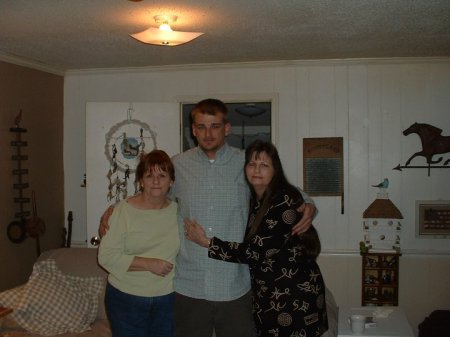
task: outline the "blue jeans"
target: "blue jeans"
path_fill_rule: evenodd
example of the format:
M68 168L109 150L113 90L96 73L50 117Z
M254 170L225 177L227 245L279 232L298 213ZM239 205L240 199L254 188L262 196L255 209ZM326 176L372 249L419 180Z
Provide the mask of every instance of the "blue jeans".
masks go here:
M105 300L105 304L108 317L111 327L113 337L173 337L174 331L174 321L173 317L174 299L174 293L162 296L148 297L137 296L125 293L115 288L108 283L106 287Z

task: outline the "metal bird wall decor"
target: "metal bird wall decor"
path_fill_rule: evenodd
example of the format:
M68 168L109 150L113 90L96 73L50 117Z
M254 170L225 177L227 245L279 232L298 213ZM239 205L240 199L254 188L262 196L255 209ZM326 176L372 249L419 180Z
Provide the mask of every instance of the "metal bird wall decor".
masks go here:
M428 168L428 176L430 176L430 170L433 168L450 168L450 159L448 159L441 165L431 165L443 162L444 156L441 156L436 159L432 159L435 155L449 153L450 151L450 136L441 136L442 129L425 123L415 123L402 132L406 136L415 132L420 138L422 145L422 150L415 153L407 160L404 166L399 165L392 169L401 171L406 168ZM425 166L409 166L412 160L418 156L426 157L427 165Z

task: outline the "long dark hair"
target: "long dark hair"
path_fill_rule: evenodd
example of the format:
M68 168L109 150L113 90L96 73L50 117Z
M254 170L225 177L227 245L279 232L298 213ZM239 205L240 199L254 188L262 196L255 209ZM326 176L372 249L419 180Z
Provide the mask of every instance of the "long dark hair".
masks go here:
M296 207L299 207L303 202L303 198L297 188L290 184L285 175L276 147L271 142L264 142L260 140L256 140L247 147L245 154L245 167L254 157L258 158L263 153L264 153L271 158L274 171L274 176L266 189L261 199L259 201L254 189L246 177L247 182L250 188L251 196L250 207L253 207L258 201L260 203L260 207L251 224L246 238L249 238L255 234L261 223L263 218L267 212L272 203L272 200L276 193L283 190L289 191L295 195L296 203Z
M313 225L311 225L308 230L300 234L299 238L301 242L303 249L303 253L305 257L315 260L319 255L321 251L321 245L319 237L317 231Z

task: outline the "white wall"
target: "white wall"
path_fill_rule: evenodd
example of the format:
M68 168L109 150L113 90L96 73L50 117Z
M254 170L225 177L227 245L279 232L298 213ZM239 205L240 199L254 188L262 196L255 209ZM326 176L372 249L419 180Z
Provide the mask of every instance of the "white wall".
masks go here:
M425 170L405 170L401 172L391 170L398 164L404 164L411 154L419 150L421 146L417 135L403 136L402 131L415 121L428 123L443 128L443 134L450 134L450 60L386 60L374 61L299 62L292 64L271 64L183 67L100 72L76 72L67 74L65 82L65 113L64 148L66 209L75 212L73 242L85 240L86 199L85 189L79 186L85 171L85 102L178 102L184 97L241 97L268 96L277 97L278 107L277 143L286 171L292 182L301 186L303 181L302 162L302 137L344 136L345 214L340 214L340 197L315 197L320 212L316 221L325 251L355 251L362 236L361 214L376 197L377 189L370 186L388 176L390 198L404 215L402 241L402 250L434 250L450 252L450 239L416 239L415 234L415 200L450 199L449 169L433 169L429 178ZM418 158L412 163L423 164L423 158Z
M436 254L447 257L444 261L448 265L450 253L450 239L421 239L415 237L415 200L450 200L450 169L433 169L429 178L425 169L411 169L400 172L391 170L399 164L403 165L410 155L421 149L418 135L403 136L402 131L416 121L442 127L444 135L450 135L450 59L326 61L224 65L141 69L95 72L74 72L67 75L65 81L64 159L65 169L65 209L74 211L74 226L73 241L85 242L86 197L85 190L79 186L85 171L85 104L90 101L149 102L179 102L184 97L215 97L222 98L237 97L274 96L278 106L277 145L287 174L292 182L302 186L302 137L344 137L344 171L345 213L341 214L340 197L315 197L320 212L315 222L321 237L327 269L337 261L348 264L359 260L358 243L362 237L362 213L376 197L377 189L370 186L386 177L390 179L389 195L404 216L402 239L403 256L435 259ZM349 294L353 284L359 284L360 271L359 267L348 274L337 273L336 280L328 282L342 304L356 304ZM411 308L415 326L429 313L423 308ZM450 307L450 291L447 283L445 296L435 305ZM405 273L416 272L411 262ZM448 276L450 268L435 274ZM412 163L424 164L423 158L417 158Z

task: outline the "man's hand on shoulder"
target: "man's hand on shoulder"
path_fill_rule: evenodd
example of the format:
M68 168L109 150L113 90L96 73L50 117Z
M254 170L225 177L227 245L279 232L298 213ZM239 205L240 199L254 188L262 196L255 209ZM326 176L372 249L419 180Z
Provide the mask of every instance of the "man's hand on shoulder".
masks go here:
M293 227L292 232L293 235L298 235L304 232L309 229L312 224L312 220L313 220L316 208L315 208L314 204L308 203L304 203L296 210L303 213L303 216L297 224Z
M109 226L108 221L113 212L114 208L113 204L112 206L109 206L102 215L100 219L99 232L100 237L103 237L109 229Z

